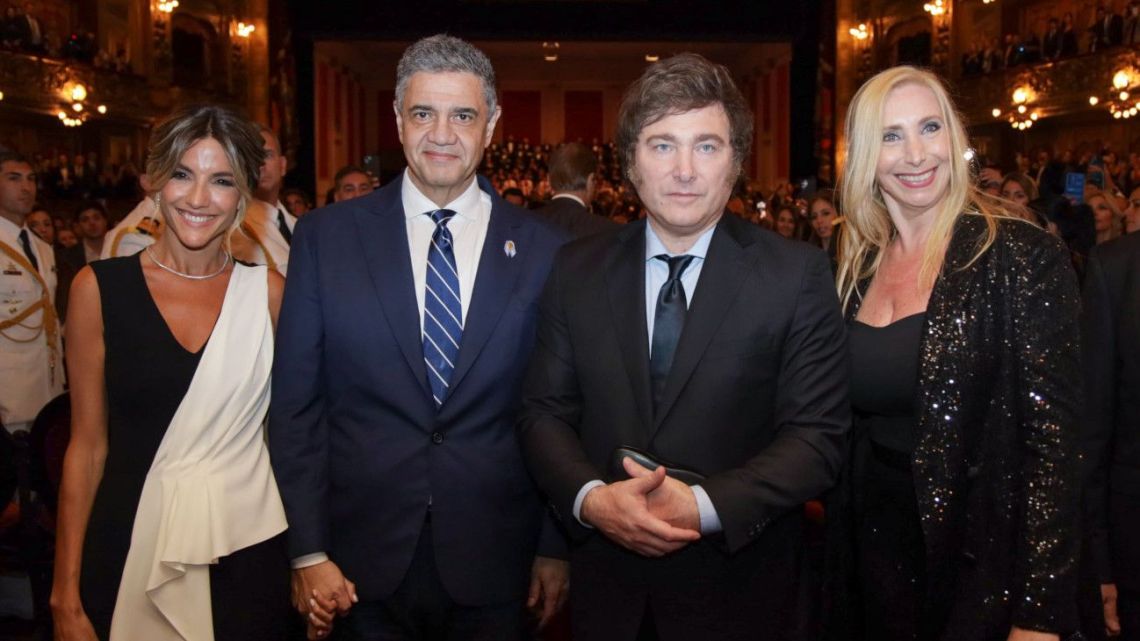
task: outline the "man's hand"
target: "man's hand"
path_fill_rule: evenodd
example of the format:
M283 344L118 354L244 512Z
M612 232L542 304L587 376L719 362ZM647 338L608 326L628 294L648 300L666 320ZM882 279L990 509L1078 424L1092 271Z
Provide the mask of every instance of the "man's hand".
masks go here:
M1111 637L1115 637L1121 635L1121 627L1117 607L1118 594L1117 587L1113 582L1109 584L1101 584L1100 589L1102 601L1105 631L1106 636Z
M294 570L292 580L292 601L298 612L305 616L308 626L307 636L311 639L324 638L331 630L333 618L337 615L344 616L357 600L355 585L343 576L338 566L330 560L318 564Z
M1002 176L999 170L991 167L987 167L980 170L978 179L980 187L983 189L989 188L991 185L1000 188L1002 180Z
M693 491L687 484L667 476L661 485L648 494L648 509L650 514L678 528L700 532L700 514ZM654 473L627 457L623 461L624 470L633 478L644 478Z
M1058 634L1040 632L1022 629L1023 628L1013 627L1008 637L1008 641L1061 641Z
M602 531L607 537L626 548L645 556L658 557L678 550L701 537L698 530L677 528L649 512L649 493L661 487L666 478L665 469L661 467L645 476L598 487L588 492L583 501L580 512L583 521Z
M526 606L539 617L538 630L543 629L550 619L554 615L562 608L568 596L569 563L565 561L547 557L537 556L532 567L532 574L529 593Z

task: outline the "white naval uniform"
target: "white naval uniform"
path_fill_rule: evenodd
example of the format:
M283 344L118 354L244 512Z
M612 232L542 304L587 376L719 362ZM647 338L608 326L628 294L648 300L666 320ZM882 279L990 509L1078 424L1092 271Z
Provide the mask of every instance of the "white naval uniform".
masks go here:
M286 276L290 245L283 236L278 225L278 211L283 214L287 228L292 232L297 220L279 200L276 206L260 200L250 200L242 225L230 235L231 249L235 259L257 265L266 265L278 271L282 276Z
M164 225L161 215L157 213L153 198L144 198L132 211L106 234L100 259L134 255L155 242L162 232Z
M63 391L64 373L61 333L54 311L57 276L54 254L51 247L29 231L28 236L43 282L5 252L0 250L0 361L0 419L10 432L31 428L31 423L42 408ZM18 234L27 227L18 227L6 218L0 217L0 242L21 256L26 256ZM50 309L40 309L10 327L4 327L29 308L38 304L43 299Z

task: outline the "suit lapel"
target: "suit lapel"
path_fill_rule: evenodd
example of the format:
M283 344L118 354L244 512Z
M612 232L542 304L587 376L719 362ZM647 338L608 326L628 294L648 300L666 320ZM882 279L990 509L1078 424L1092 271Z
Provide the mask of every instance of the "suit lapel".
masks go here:
M528 263L532 228L525 226L522 219L492 194L492 209L486 237L481 254L475 283L464 326L457 363L451 378L448 398L453 397L459 385L479 355L496 326L511 297L524 264ZM513 241L516 254L508 257L505 247L508 241Z
M608 295L624 364L642 422L642 432L647 442L652 430L652 420L653 412L650 387L648 335L645 303L645 229L646 221L628 224L617 237L619 242L613 249L604 271Z
M735 231L736 221L732 214L725 213L713 234L705 262L702 268L696 292L689 309L661 400L654 417L654 433L658 429L695 369L711 340L719 328L749 272L749 266Z
M384 315L408 364L425 395L430 398L431 392L428 386L424 361L419 314L410 259L406 222L400 195L401 180L395 180L380 193L384 197L378 200L377 209L358 209L354 214L362 249Z

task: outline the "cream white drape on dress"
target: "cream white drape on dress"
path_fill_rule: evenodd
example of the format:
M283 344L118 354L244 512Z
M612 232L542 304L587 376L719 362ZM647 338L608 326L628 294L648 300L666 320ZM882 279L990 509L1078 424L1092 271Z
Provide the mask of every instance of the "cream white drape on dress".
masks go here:
M286 522L264 439L264 424L270 398L270 373L273 355L273 330L269 312L266 268L235 265L218 320L190 385L161 442L143 486L111 626L111 641L213 641L209 565L236 551L266 540L286 530Z

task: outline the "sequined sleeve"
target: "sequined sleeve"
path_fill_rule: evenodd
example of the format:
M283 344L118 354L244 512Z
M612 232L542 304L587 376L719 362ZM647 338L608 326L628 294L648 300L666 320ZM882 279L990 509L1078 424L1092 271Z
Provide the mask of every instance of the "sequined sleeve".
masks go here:
M1019 403L1012 408L1020 413L1017 438L1023 453L1021 477L1023 500L1015 560L1013 625L1028 629L1055 632L1069 625L1075 590L1078 537L1076 528L1079 500L1078 414L1081 385L1079 315L1080 305L1077 281L1069 260L1058 241L1042 234L1012 234L1008 240L1010 299L1013 329L1009 338L1017 362Z

